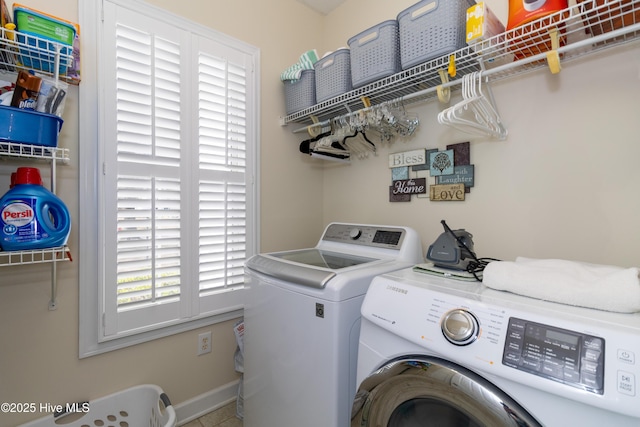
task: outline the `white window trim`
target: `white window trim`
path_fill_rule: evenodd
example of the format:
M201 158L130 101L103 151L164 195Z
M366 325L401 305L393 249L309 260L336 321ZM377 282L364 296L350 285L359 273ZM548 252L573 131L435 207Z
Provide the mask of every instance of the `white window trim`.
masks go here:
M99 112L99 56L95 47L99 45L100 27L97 23L102 17L102 1L78 1L80 23L82 30L82 81L79 92L79 219L78 223L81 228L79 235L80 270L79 279L79 357L84 358L197 328L241 317L242 309L206 317L195 316L190 321L99 343L99 330L102 322L99 304L99 252L97 245L99 232L97 214L100 204L96 171L100 169L98 158L98 133L102 125ZM259 49L218 33L210 28L193 23L137 0L108 0L123 7L132 7L149 15L163 16L190 28L195 33L209 34L214 33L228 45L252 54L255 66L251 84L255 91L255 108L248 112L254 122L253 133L248 139L255 141L254 157L247 159L247 169L255 171L252 181L254 188L253 197L247 201L254 213L252 221L247 223L247 228L255 237L247 251L248 256L257 252L259 245L259 181L259 114L260 99L259 72L260 56Z

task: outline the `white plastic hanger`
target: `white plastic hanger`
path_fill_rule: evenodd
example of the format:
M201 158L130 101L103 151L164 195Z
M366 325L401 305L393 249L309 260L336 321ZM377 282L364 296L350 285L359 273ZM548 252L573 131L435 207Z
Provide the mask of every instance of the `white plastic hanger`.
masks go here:
M507 130L503 125L494 103L492 94L487 86L488 97L484 94L482 86L482 72L474 72L463 76L461 90L463 99L456 104L442 111L438 116L438 123L450 126L467 133L476 134L497 138L503 140L507 137Z

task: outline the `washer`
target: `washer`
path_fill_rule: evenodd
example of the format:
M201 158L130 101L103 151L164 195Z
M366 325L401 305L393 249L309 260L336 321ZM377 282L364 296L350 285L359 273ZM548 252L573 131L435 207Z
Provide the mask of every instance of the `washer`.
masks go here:
M355 393L357 356L362 301L373 276L414 265L422 261L422 249L420 239L414 230L404 227L331 223L326 228L317 245L313 248L257 255L248 260L245 267L246 279L244 354L244 427L345 427L349 425L351 402Z
M640 399L638 387L640 376L640 314L621 314L582 308L542 301L490 289L477 282L462 282L405 269L374 278L363 303L357 379L359 386L353 405L351 425L363 427L466 426L626 426L640 426Z

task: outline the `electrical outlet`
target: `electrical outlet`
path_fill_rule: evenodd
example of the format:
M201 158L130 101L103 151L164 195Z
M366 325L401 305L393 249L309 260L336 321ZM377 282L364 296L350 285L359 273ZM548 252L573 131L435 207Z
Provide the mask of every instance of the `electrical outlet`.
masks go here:
M198 345L197 356L201 355L212 352L212 332L208 331L198 335Z

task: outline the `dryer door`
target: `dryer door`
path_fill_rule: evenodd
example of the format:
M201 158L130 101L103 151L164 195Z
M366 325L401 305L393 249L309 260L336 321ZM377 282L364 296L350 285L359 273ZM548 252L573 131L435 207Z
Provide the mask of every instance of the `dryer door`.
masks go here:
M429 427L449 427L460 426L471 427L542 426L529 413L500 389L472 371L445 360L432 357L418 356L414 358L404 358L390 362L363 381L356 395L353 405L351 427Z

